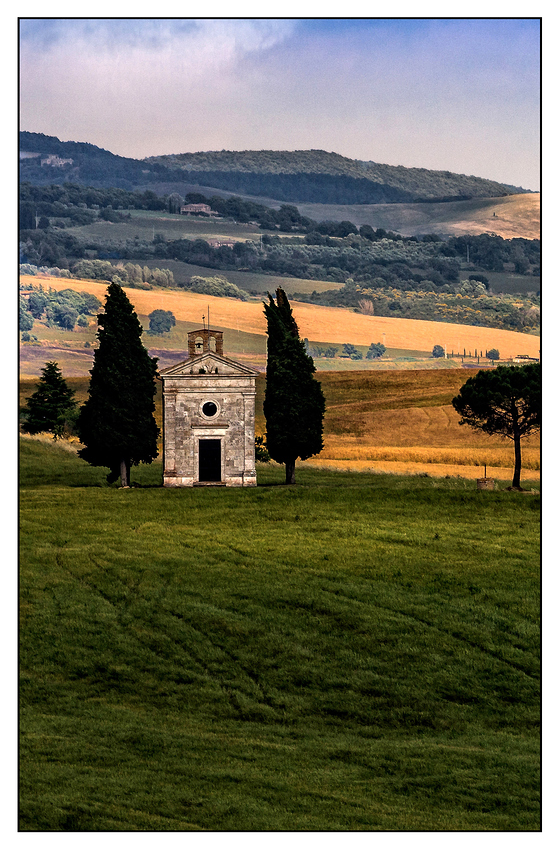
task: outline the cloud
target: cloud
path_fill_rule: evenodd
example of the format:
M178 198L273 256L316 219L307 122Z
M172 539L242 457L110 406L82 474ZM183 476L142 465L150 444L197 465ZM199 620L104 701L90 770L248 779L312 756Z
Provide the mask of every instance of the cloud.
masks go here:
M326 149L359 159L469 173L535 188L539 174L539 33L537 20L367 19L42 19L21 21L21 63L20 86L22 128L67 139L87 141L123 155L135 157L200 150L231 149Z
M161 53L173 55L192 65L225 64L257 51L267 50L290 36L296 24L289 20L183 19L21 19L20 24L21 48L29 59L33 51L42 50L51 61L54 54L65 54L75 58L82 55L108 62L115 56L136 54L153 57Z
M232 102L238 102L245 87L242 69L247 58L264 53L284 43L292 34L296 23L283 20L57 20L21 21L21 112L23 128L77 140L85 140L120 153L137 157L178 150L167 145L166 140L187 135L194 122L200 127L221 124L222 116L230 113ZM209 109L216 108L217 121L211 121ZM202 142L209 137L202 132Z

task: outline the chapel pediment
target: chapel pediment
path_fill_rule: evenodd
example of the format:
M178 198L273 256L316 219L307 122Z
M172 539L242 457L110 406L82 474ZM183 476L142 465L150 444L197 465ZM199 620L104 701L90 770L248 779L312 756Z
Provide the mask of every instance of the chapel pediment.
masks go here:
M213 376L257 376L258 371L214 352L207 352L198 356L192 357L161 370L159 374L161 378L180 377L199 377L204 375Z

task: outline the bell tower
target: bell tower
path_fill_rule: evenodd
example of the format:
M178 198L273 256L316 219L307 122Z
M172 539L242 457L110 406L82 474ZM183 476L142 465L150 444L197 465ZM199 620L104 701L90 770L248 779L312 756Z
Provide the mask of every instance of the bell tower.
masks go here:
M188 343L189 359L206 352L211 352L219 355L223 355L223 332L204 328L202 329L193 331L188 333Z

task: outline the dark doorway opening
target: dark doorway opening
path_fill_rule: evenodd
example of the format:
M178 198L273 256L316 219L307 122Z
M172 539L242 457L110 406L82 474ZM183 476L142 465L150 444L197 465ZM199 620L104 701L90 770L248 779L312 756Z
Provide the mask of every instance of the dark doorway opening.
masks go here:
M221 439L204 439L199 441L199 482L217 482L221 481Z

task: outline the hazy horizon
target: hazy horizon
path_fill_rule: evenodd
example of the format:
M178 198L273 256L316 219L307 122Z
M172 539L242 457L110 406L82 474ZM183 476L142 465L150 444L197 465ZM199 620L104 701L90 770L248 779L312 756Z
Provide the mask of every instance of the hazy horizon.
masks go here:
M538 19L111 19L21 18L20 23L20 129L58 137L62 141L88 142L118 155L140 159L156 155L215 150L327 150L353 159L478 176L539 192L540 184L540 28Z

